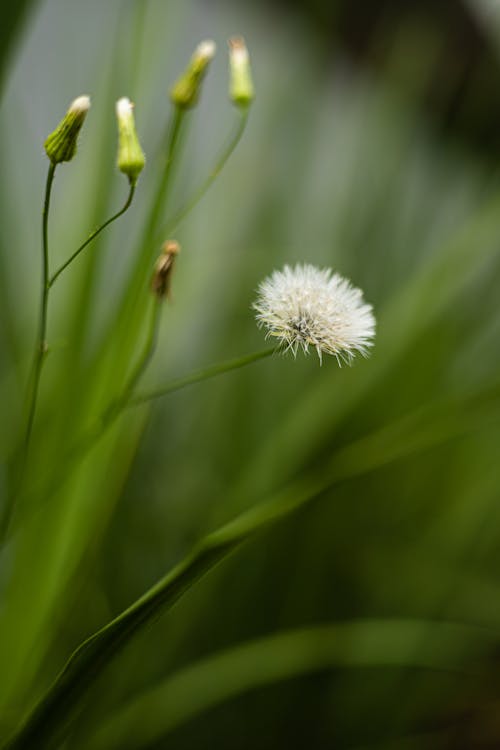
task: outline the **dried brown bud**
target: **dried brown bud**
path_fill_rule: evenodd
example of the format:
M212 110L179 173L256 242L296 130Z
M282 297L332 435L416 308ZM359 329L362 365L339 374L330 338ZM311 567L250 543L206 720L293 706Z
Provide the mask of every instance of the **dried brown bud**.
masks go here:
M160 299L170 298L170 291L172 274L176 257L181 249L176 240L167 240L162 247L162 253L156 262L151 284L151 291Z

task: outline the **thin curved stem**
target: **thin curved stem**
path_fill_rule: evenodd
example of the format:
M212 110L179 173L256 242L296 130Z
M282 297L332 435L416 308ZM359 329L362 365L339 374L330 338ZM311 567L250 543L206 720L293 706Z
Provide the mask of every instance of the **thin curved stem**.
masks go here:
M139 394L134 397L132 393L133 389L142 375L154 352L156 343L158 318L157 311L153 311L152 321L147 342L135 368L124 389L122 395L111 403L96 422L84 434L75 446L68 451L60 463L60 470L57 477L57 485L50 488L51 493L55 491L66 478L77 461L83 458L87 453L103 436L108 429L126 408L139 405L181 389L185 387L243 367L247 365L270 356L276 351L275 347L265 349L251 354L198 370L186 376L173 380L162 388L149 393Z
M135 191L135 185L131 185L127 199L125 203L121 209L107 220L94 231L90 235L77 249L54 273L50 278L48 282L49 289L54 284L57 279L63 272L80 254L105 228L125 213L132 203Z
M47 325L48 300L50 287L49 280L49 255L48 232L48 221L52 188L56 168L56 164L51 163L48 170L46 183L44 203L42 218L42 256L43 260L39 328L35 351L32 382L32 386L24 445L25 458L29 448L37 404L41 373L47 350L46 336Z
M111 403L101 416L97 423L92 427L75 448L72 454L74 458L84 455L89 448L97 441L114 422L126 408L142 404L159 397L163 396L187 386L242 367L269 356L276 351L275 347L270 348L206 368L202 369L183 377L172 381L164 387L149 393L139 394L134 397L133 392L151 359L156 348L161 308L161 300L155 300L155 306L152 316L148 336L142 353L120 396Z
M248 120L248 110L241 113L236 127L232 136L229 140L227 146L224 148L211 172L187 202L167 223L164 233L168 234L175 230L186 216L199 202L207 192L224 167L239 143L245 131Z
M156 390L135 396L129 400L126 406L136 406L147 402L181 389L187 386L243 367L254 362L265 358L271 355L276 351L276 347L269 347L261 351L198 370L186 376L171 381L164 386Z

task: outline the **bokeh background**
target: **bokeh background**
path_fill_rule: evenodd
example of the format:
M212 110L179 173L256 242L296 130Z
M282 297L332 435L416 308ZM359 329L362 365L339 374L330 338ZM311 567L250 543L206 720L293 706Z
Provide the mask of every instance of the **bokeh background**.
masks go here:
M124 199L125 184L115 169L114 100L130 95L148 162L133 209L61 281L51 305L51 354L45 373L34 473L58 463L88 389L100 390L96 357L138 241L151 194L157 148L168 117L168 89L201 38L214 38L220 47L190 125L171 203L178 207L207 173L235 118L227 97L226 38L244 34L251 53L257 95L243 141L212 190L176 232L182 248L158 353L144 381L152 386L198 367L264 347L250 307L261 278L285 263L303 261L334 268L362 288L378 315L377 344L370 359L340 370L334 361L277 357L179 392L123 419L111 438L88 459L69 485L32 520L22 542L12 542L0 557L0 641L1 725L6 734L51 682L78 643L133 601L191 549L202 535L296 480L311 482L328 468L331 486L303 509L226 560L118 656L93 688L65 748L279 748L495 748L500 746L500 480L498 462L500 430L500 173L500 10L495 0L435 2L256 2L128 0L33 0L3 8L0 131L0 364L2 499L9 493L8 464L19 425L38 304L40 220L46 165L42 144L75 95L91 93L93 105L75 162L59 170L51 220L54 258L60 260ZM450 626L444 638L412 629L420 621ZM135 730L120 736L119 720L136 710ZM109 733L99 746L98 731L108 723ZM286 666L273 673L274 657ZM105 388L113 386L108 365Z

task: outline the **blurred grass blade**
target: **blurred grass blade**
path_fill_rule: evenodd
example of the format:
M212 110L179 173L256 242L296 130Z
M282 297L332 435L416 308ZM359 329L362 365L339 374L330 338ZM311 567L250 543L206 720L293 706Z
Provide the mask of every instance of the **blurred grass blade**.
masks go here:
M248 109L238 119L233 134L217 160L216 164L211 170L208 176L187 201L185 205L177 211L174 215L167 223L163 231L163 235L167 236L176 231L179 225L183 220L196 206L201 201L225 166L238 145L245 131L248 119Z
M64 736L64 732L78 711L78 703L113 656L126 645L134 634L142 627L155 619L159 614L172 606L200 578L237 547L269 524L279 519L314 497L317 488L307 483L306 487L279 495L271 502L260 505L209 535L197 546L191 554L130 607L83 643L72 655L60 675L18 733L6 746L11 750L18 750L30 748L51 748Z
M37 747L53 747L55 741L62 736L78 709L78 703L113 656L127 644L135 632L175 604L178 599L219 562L244 542L254 536L268 525L281 519L312 500L341 479L373 469L405 454L405 433L397 425L395 429L385 429L348 447L334 457L325 470L304 477L273 497L270 501L262 503L205 537L191 554L130 607L83 643L71 656L66 666L19 733L8 746L10 750L32 747L36 737ZM411 436L417 433L412 449L420 450L462 432L464 424L458 430L455 418L449 422L446 414L440 409L435 426L429 430L429 420L424 420L424 430L421 436L416 429L418 419L409 418L402 423ZM498 396L498 387L493 387L479 403L481 417L485 404L489 415L491 410L490 395ZM477 425L477 416L473 409L472 427ZM452 401L449 414L454 415L456 406Z
M386 464L445 444L452 440L480 430L500 421L500 383L496 382L490 386L460 398L451 398L441 402L425 405L398 419L344 446L335 453L330 462L330 482L351 478L379 468Z
M414 620L361 620L283 632L247 642L209 656L178 671L116 712L85 743L94 750L138 750L160 740L164 735L203 712L247 691L316 671L338 667L415 667L435 670L475 672L481 658L497 641L496 635L481 628L455 624Z
M37 4L38 0L17 0L17 2L4 3L2 6L2 22L0 25L0 95L2 91L5 79L6 70L10 61L10 57L23 24L27 18L29 12L32 12Z

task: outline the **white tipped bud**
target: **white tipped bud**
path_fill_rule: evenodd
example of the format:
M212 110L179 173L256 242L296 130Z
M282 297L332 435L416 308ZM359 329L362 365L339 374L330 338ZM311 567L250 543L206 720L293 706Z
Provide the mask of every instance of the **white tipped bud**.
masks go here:
M118 147L117 165L120 171L127 175L131 185L135 185L137 179L145 164L145 155L141 148L136 131L133 110L133 103L126 97L121 97L116 104L116 113L118 125L118 134L119 138Z
M254 97L254 89L253 85L248 51L243 37L234 37L229 40L229 56L230 78L229 92L230 98L236 106L245 108L249 106Z
M47 138L44 145L47 155L54 165L65 161L69 161L74 157L77 147L77 138L90 106L90 99L88 95L83 95L76 98L71 104L65 116L54 131Z
M171 90L170 95L172 100L176 106L183 109L187 109L195 106L198 100L202 82L208 68L209 64L214 57L216 52L216 45L214 41L210 40L205 40L198 45L186 69L177 81Z

